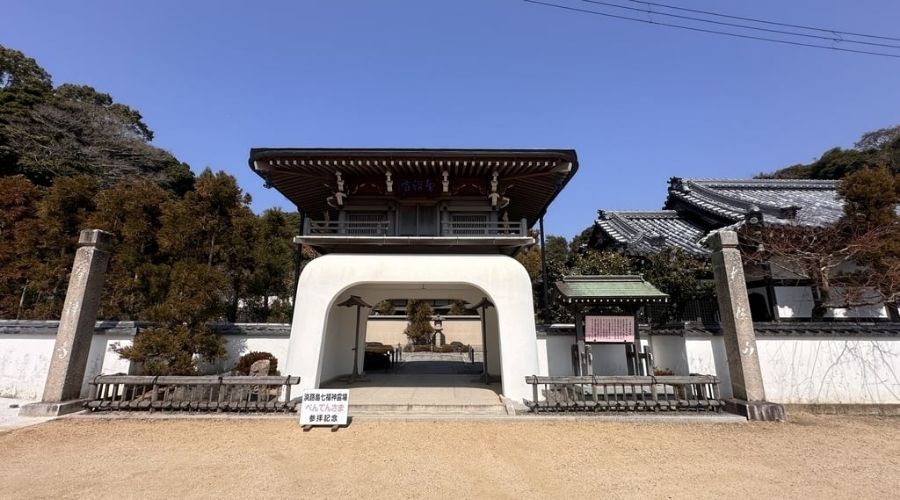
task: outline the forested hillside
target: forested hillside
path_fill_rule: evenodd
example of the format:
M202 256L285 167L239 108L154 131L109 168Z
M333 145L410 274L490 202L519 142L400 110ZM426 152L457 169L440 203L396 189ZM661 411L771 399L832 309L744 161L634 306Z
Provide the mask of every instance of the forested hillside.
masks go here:
M54 319L59 317L80 228L101 228L116 236L100 312L101 319L146 320L194 325L213 320L287 321L296 254L290 238L297 233L299 216L272 209L257 216L249 209L250 198L229 174L206 170L196 177L187 165L151 143L153 132L138 111L91 87L67 83L55 87L47 70L20 52L0 46L0 194L0 318Z
M798 164L783 168L770 173L757 176L759 178L789 179L811 179L834 180L840 179L852 173L868 167L885 167L895 174L900 173L900 125L864 133L851 149L844 149L837 147L824 152L820 158L810 164Z

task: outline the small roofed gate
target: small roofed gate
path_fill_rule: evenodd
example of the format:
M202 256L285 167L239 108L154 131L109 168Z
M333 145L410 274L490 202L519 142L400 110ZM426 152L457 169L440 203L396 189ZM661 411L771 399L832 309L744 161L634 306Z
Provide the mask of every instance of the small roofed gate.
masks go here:
M669 297L638 275L617 275L595 276L566 276L555 283L555 291L558 301L569 308L575 319L576 343L573 347L573 371L578 376L594 376L593 346L624 344L628 375L653 375L652 353L647 349L642 349L636 314L646 304L665 303Z
M714 411L718 412L724 405L719 393L719 379L713 376L655 376L652 352L641 344L636 315L642 306L667 302L668 296L639 276L625 275L621 276L568 276L555 283L556 300L569 307L575 319L575 343L572 347L573 376L526 376L526 382L532 386L532 399L524 402L533 411ZM628 375L598 375L594 374L593 347L623 344Z

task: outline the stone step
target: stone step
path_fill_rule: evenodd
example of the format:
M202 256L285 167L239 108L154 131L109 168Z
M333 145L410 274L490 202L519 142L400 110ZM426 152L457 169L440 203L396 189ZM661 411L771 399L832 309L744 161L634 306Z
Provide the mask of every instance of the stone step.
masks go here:
M490 415L507 416L506 406L501 403L491 404L399 404L380 403L382 404L350 404L349 411L350 416L417 415L430 415L434 416L447 415Z

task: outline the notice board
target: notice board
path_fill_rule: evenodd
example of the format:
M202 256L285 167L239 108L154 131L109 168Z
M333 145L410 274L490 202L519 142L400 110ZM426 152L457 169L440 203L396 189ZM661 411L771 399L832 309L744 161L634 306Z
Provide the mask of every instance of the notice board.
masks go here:
M633 343L635 339L634 330L635 324L635 320L633 316L585 316L585 341L596 343Z

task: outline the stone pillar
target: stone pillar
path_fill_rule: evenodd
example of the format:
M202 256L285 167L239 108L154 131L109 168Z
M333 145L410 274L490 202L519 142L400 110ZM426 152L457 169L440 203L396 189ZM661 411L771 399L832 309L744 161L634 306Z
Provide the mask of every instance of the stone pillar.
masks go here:
M80 235L78 249L76 253L57 333L51 362L41 402L24 406L19 413L24 416L54 416L81 410L80 394L93 335L100 298L108 262L112 234L97 230L83 230Z
M728 401L728 406L731 411L742 414L751 420L784 420L784 410L781 405L765 402L765 393L756 344L756 340L746 287L742 260L738 246L738 236L736 232L724 230L712 234L708 239L708 244L712 250L712 265L715 279L720 318L726 350L734 399Z

